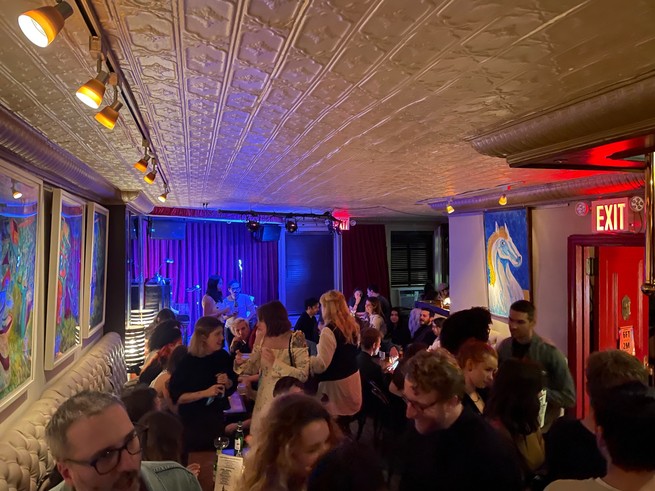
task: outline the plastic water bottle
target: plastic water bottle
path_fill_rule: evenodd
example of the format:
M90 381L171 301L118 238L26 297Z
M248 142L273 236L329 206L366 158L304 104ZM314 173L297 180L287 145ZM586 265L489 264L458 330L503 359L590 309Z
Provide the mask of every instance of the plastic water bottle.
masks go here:
M241 458L245 442L245 441L242 423L240 420L237 424L237 427L234 438L234 444L235 456L240 456Z

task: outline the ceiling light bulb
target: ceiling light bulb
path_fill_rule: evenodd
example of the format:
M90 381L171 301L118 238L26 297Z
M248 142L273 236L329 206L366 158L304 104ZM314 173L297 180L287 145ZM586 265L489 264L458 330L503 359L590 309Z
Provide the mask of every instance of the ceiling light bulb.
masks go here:
M20 15L18 18L19 27L28 40L39 47L46 47L52 42L63 27L66 19L73 14L73 9L67 2L63 1L54 6L48 6L28 11Z
M93 109L97 109L102 102L106 88L105 84L109 76L108 72L100 71L95 78L91 79L77 90L76 95L82 102Z
M167 199L169 192L167 189L166 191L159 196L158 195L158 200L163 203L165 203Z
M154 170L144 176L144 181L149 184L153 184L156 178L157 173L156 170Z
M20 199L23 195L23 193L16 188L15 185L12 185L12 197L15 199Z
M507 203L507 198L506 194L502 194L498 201L498 202L501 206L505 206Z
M110 130L113 129L119 116L118 111L122 108L123 104L119 101L114 101L111 105L107 106L95 115L95 119Z
M145 174L148 168L148 163L150 159L150 157L146 155L137 162L134 164L134 168L138 170L140 172L144 174Z
M446 208L446 210L448 214L452 214L455 210L453 206L449 203Z

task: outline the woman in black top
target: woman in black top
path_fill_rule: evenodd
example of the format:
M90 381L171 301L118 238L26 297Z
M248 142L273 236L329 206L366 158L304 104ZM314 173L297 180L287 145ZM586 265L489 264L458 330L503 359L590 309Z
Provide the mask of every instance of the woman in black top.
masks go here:
M488 343L475 339L469 339L459 348L457 359L464 375L465 383L465 394L462 400L463 405L469 407L475 412L481 415L483 413L488 395L488 390L491 386L498 368L498 357L496 352Z
M205 316L198 319L190 343L189 352L180 363L169 382L169 389L173 403L178 405L178 411L185 428L185 442L188 451L212 450L214 438L222 434L224 430L223 410L230 407L226 399L236 388L236 376L233 371L230 356L223 349L223 324L214 317Z

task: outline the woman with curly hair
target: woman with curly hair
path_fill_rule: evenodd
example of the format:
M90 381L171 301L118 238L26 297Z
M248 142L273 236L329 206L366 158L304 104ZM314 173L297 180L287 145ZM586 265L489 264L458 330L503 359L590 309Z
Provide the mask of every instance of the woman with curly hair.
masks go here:
M307 380L309 373L309 354L304 336L301 331L292 331L287 311L282 303L276 300L260 306L257 310L258 324L259 328L264 330L265 335L258 338L252 354L246 359L240 351L235 352L234 369L242 378L259 374L258 386L252 420L251 434L255 435L260 428L260 417L273 399L273 393L276 382L284 376L292 376L303 382Z
M245 459L245 470L238 489L245 491L300 491L305 489L307 479L315 464L321 456L336 444L339 438L339 433L332 421L330 415L318 400L303 394L289 394L278 397L274 400L265 418L266 422Z
M323 294L320 299L321 311L325 325L321 331L317 348L317 355L310 358L311 371L319 382L318 386L317 397L327 403L327 408L334 417L347 417L352 416L359 412L362 402L361 384L357 361L359 338L359 326L351 315L344 296L340 291L332 290Z

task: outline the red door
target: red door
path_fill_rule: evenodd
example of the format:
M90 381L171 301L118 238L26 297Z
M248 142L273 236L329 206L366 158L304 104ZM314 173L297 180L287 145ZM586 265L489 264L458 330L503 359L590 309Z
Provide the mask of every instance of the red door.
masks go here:
M647 364L649 354L648 331L648 297L642 294L640 288L643 282L644 238L642 234L612 234L614 235L570 236L568 241L569 317L568 358L577 393L576 417L581 418L588 414L589 402L584 388L585 382L584 372L589 354L593 351L622 348L633 353L641 361Z
M640 288L643 282L644 247L598 247L597 303L596 302L597 337L594 341L592 334L591 350L624 349L635 355L639 360L648 363L648 297L641 292Z

